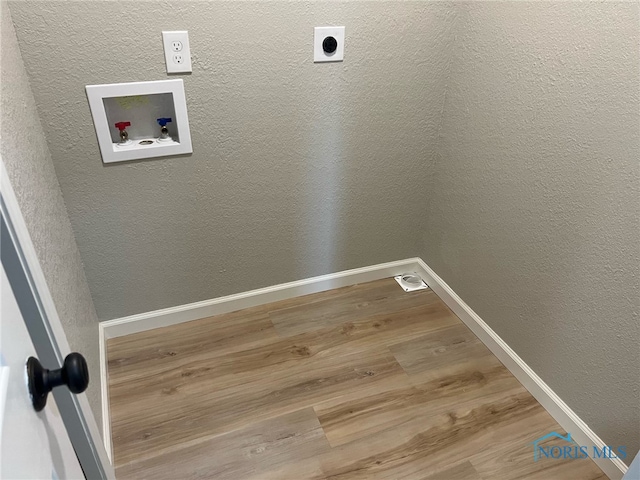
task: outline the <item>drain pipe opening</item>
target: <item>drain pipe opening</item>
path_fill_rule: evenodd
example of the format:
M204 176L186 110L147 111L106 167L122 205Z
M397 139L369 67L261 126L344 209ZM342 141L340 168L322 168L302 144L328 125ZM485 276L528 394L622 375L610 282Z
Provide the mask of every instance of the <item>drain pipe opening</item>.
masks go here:
M407 292L429 288L426 284L418 274L414 272L409 272L394 277L398 284Z

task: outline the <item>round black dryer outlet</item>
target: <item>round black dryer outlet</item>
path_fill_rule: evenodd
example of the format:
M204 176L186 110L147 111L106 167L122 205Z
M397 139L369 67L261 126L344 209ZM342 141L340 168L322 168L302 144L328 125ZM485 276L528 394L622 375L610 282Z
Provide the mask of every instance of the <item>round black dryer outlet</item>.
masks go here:
M322 45L324 52L328 55L334 54L337 48L337 40L332 36L327 36L323 41Z

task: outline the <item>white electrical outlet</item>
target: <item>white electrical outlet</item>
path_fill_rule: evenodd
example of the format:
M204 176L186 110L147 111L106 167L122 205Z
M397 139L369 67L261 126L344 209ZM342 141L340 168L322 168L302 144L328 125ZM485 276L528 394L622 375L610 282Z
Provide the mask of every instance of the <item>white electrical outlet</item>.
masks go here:
M162 33L167 73L187 73L192 72L189 39L187 31L163 31Z

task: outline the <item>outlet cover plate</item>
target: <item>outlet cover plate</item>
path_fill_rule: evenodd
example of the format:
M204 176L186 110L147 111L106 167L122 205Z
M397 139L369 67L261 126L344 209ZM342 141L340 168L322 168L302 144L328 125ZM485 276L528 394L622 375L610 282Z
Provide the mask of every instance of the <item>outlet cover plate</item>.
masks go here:
M192 69L188 31L163 31L162 33L166 67L167 73L191 73Z
M344 60L345 26L327 26L323 27L314 27L314 63L325 62L338 62ZM323 42L325 38L331 36L335 38L337 42L337 47L335 52L331 54L325 53L323 49Z

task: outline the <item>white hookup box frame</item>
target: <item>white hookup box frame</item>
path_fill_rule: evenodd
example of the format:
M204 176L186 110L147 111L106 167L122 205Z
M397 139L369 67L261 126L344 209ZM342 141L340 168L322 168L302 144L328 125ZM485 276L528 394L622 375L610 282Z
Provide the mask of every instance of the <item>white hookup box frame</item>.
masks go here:
M183 79L96 85L86 85L86 91L102 157L104 163L120 162L141 159L192 153L192 147ZM126 115L139 119L127 128L131 142L125 145L119 145L119 131L115 126L115 122L132 121ZM168 124L171 140L158 141L161 129L156 120L155 115L162 117L171 116L173 120Z

